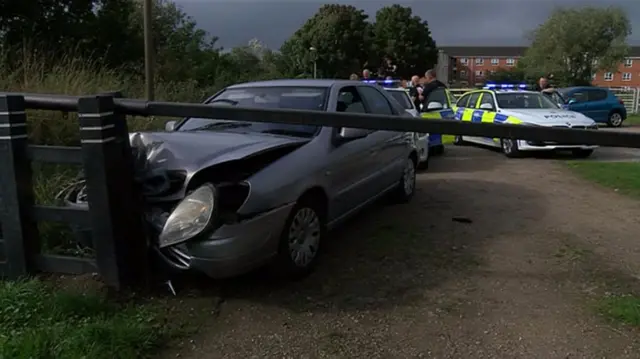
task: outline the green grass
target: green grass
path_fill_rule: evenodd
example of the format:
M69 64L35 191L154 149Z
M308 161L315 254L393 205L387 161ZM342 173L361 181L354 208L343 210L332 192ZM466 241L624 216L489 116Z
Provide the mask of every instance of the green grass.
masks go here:
M625 121L625 124L629 126L636 126L640 125L640 114L630 114Z
M599 184L616 190L622 193L640 198L640 163L630 162L595 162L571 161L567 163L568 167L580 176Z
M610 319L634 326L640 327L640 298L629 295L623 296L611 296L604 299L599 303L598 309L603 315Z
M101 294L84 294L78 291L56 289L42 281L34 279L15 282L0 282L0 358L49 359L74 359L78 358L105 359L149 358L173 332L160 326L162 309L151 304L139 305L118 303Z

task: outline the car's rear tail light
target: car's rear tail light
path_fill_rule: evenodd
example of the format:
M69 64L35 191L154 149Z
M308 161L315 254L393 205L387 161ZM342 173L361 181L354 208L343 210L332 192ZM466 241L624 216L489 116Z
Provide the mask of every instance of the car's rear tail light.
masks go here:
M618 102L622 105L624 105L624 101L620 99L618 99Z

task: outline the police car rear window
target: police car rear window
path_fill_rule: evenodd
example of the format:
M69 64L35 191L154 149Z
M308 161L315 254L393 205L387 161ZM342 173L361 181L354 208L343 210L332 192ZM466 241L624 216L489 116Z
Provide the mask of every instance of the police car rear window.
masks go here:
M536 93L521 93L516 92L512 93L496 93L496 99L499 107L506 109L553 109L558 108L558 105L554 103L546 96Z

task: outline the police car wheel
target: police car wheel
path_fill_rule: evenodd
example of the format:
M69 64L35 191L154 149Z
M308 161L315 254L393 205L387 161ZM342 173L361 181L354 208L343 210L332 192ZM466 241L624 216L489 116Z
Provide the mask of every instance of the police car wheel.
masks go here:
M464 141L462 136L455 136L454 141L454 145L458 145L459 146L464 144Z
M410 201L413 196L415 192L416 178L416 157L412 156L406 160L405 166L403 170L402 175L396 187L392 193L391 198L392 202L397 203L406 203Z
M501 142L501 146L502 150L506 157L512 158L516 158L521 156L521 152L519 151L518 144L516 140L508 139L502 139Z

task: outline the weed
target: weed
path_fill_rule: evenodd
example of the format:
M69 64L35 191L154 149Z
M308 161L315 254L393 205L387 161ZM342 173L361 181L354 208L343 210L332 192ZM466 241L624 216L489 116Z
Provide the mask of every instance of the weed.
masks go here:
M599 304L598 308L601 313L610 319L618 321L635 326L640 327L640 298L632 295L625 295L621 296L609 296L603 299Z

